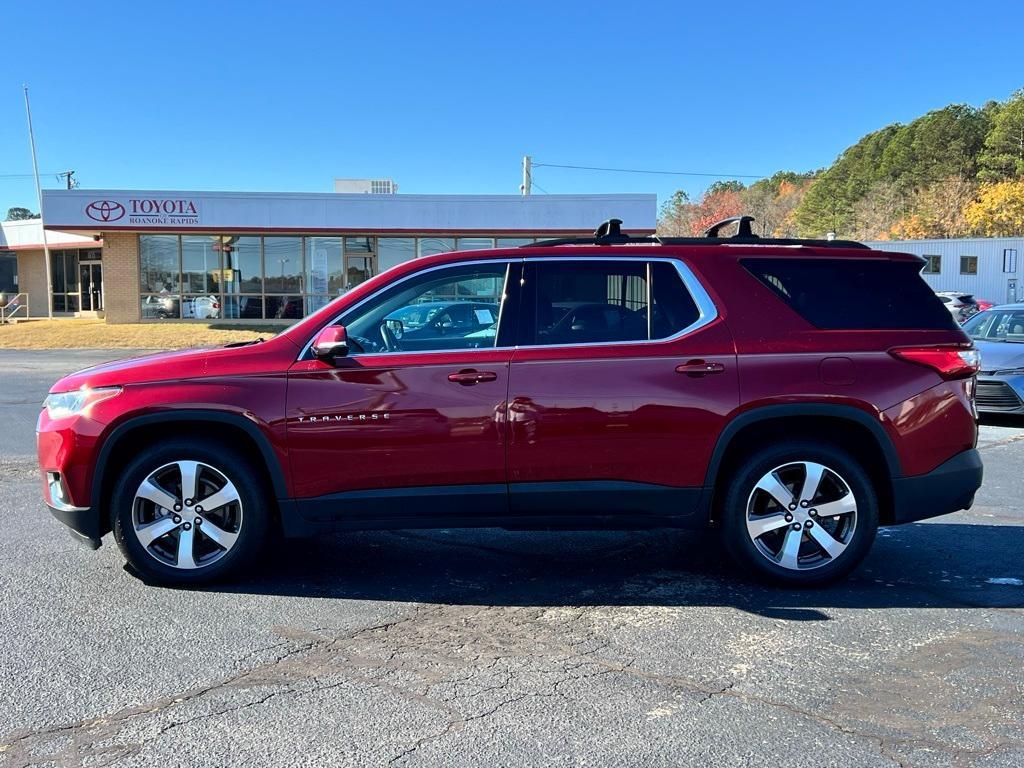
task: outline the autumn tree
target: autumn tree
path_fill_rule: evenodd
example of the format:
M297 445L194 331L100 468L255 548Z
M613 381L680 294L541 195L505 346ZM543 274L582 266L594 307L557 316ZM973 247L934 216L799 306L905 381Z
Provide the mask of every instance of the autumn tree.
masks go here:
M708 188L694 207L691 222L691 234L698 237L712 225L721 220L743 214L743 203L742 192L744 188L743 183L736 181L716 182Z
M983 184L976 200L966 206L964 216L968 224L976 234L993 237L1021 236L1024 232L1024 179Z
M972 180L961 177L952 177L932 184L914 193L908 203L909 212L895 222L890 231L892 239L954 238L969 235L971 228L964 215L964 210L976 197L978 185Z
M810 176L798 174L794 172L779 172L769 178L757 181L742 192L743 208L745 213L755 217L754 232L765 237L796 237L796 226L793 218L793 214L813 180Z

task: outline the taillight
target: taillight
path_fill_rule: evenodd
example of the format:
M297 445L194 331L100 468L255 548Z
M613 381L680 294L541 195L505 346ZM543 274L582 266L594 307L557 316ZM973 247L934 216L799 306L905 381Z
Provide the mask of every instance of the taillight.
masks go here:
M976 349L947 346L931 346L929 347L902 347L890 349L890 354L897 358L930 368L936 372L945 379L957 379L971 377L979 370L980 362L980 354Z

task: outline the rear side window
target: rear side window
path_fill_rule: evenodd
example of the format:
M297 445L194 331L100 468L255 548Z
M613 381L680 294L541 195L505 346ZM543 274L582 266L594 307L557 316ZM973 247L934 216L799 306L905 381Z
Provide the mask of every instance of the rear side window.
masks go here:
M520 345L551 345L584 344L655 340L670 337L699 319L697 306L673 266L668 263L633 260L613 261L587 261L574 259L561 261L537 261L528 265L525 283L528 299L520 324Z
M919 275L920 265L914 262L858 259L752 259L741 260L744 267L783 301L815 327L826 330L884 330L907 329L950 330L958 328L950 313Z

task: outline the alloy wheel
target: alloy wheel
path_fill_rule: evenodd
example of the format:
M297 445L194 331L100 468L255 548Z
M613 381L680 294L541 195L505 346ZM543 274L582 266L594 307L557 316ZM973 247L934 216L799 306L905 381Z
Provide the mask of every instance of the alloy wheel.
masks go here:
M857 508L855 496L846 480L835 470L819 463L807 461L796 461L779 466L762 475L748 497L746 512L747 533L759 553L775 565L791 570L808 570L824 566L840 557L852 541L857 525Z
M242 504L238 490L223 472L208 464L196 461L182 460L166 464L153 471L139 486L133 502L132 521L136 537L148 554L164 565L185 570L191 570L207 566L219 560L232 550L238 540L243 520Z

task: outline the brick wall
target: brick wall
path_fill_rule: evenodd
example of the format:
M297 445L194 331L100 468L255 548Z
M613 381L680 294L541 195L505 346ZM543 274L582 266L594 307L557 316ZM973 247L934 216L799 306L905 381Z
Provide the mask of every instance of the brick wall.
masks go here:
M30 316L35 317L46 317L48 313L48 295L44 251L40 250L17 251L18 286L17 291L21 293L28 293Z
M134 233L104 233L103 261L104 303L106 321L111 324L140 322L141 318L140 303L140 285L138 243L138 235Z

